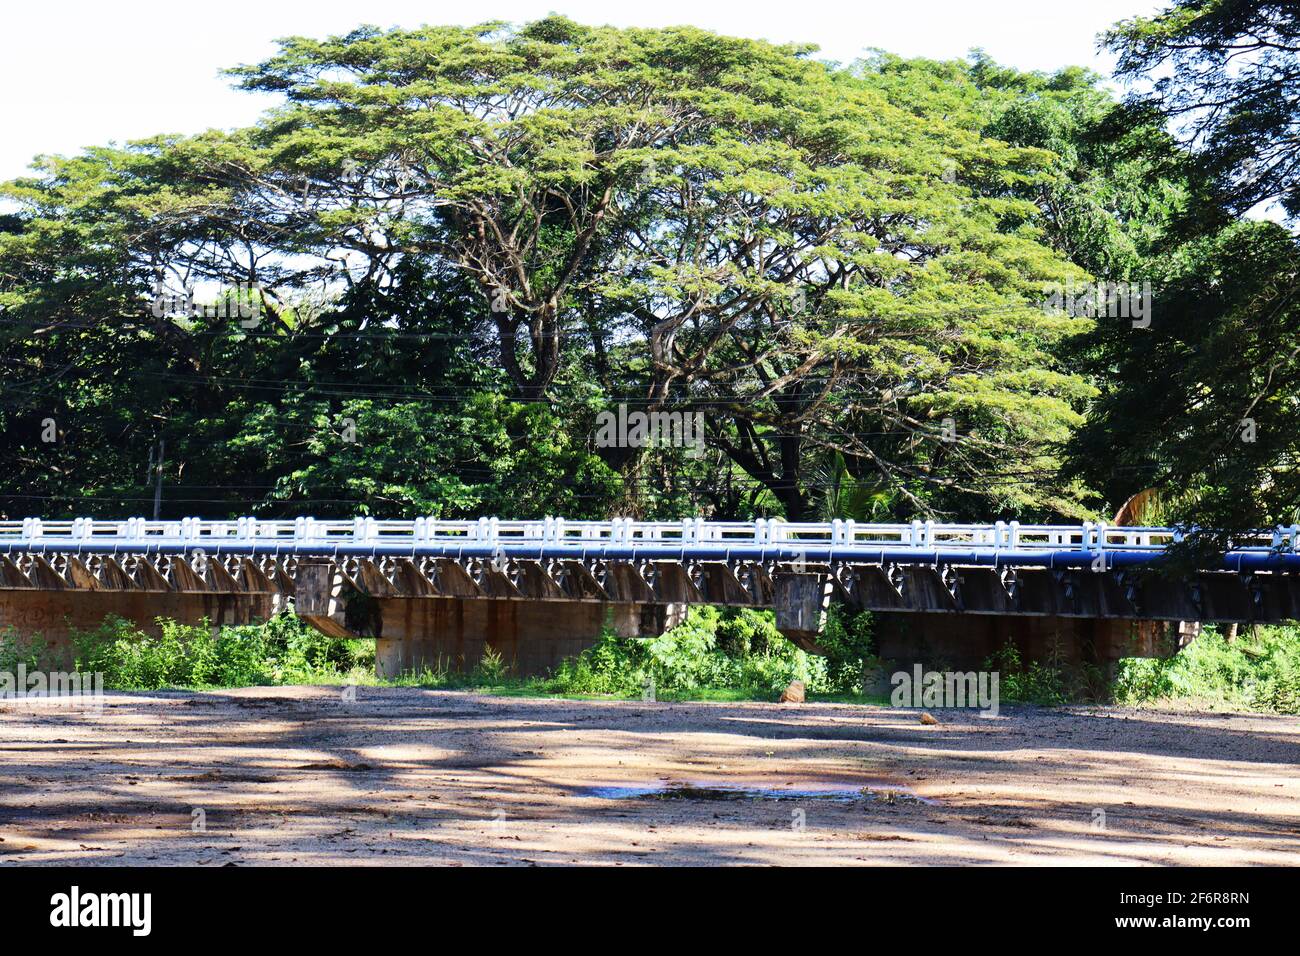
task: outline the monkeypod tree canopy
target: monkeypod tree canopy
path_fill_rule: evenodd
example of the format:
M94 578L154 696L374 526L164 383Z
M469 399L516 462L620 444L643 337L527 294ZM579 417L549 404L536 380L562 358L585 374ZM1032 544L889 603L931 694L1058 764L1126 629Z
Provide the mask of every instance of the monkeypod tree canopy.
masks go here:
M808 509L808 456L839 456L915 502L937 489L996 499L1003 507L1068 506L1056 488L1024 480L1052 472L1050 450L1079 421L1073 404L1089 393L1082 380L1054 367L1052 349L1082 321L1037 309L1043 285L1078 273L1037 240L1033 205L1012 195L1045 178L1049 153L1009 146L944 122L920 85L911 110L894 105L869 82L808 59L809 49L725 37L690 28L656 30L593 28L551 17L515 30L500 24L384 31L366 28L329 40L291 39L267 62L233 71L246 89L282 93L287 101L253 136L263 157L314 204L323 244L364 235L351 254L436 257L473 279L498 336L502 362L521 398L545 398L564 380L573 335L590 336L603 361L615 345L625 365L616 377L651 404L704 409L712 443L773 492L793 517Z
M696 31L590 28L555 17L531 24L360 31L328 40L288 39L269 61L232 70L242 87L282 98L257 127L190 137L165 136L40 164L35 175L3 189L22 209L0 224L0 307L5 319L0 358L16 384L3 413L28 433L7 460L33 492L139 502L150 453L163 438L170 482L192 474L231 486L196 494L191 509L212 511L235 487L268 510L329 510L354 499L385 513L466 514L527 498L529 508L583 514L707 511L724 517L886 514L966 517L1080 515L1082 492L1057 480L1058 456L1093 389L1059 358L1065 341L1092 321L1040 309L1046 285L1085 278L1039 233L1040 205L1061 176L1052 152L989 138L933 72L842 71L811 59L809 50ZM264 319L258 327L152 315L147 297L159 272L178 282L260 283ZM706 451L597 446L595 416L624 402L645 410L701 415ZM45 449L35 435L47 415L84 439Z

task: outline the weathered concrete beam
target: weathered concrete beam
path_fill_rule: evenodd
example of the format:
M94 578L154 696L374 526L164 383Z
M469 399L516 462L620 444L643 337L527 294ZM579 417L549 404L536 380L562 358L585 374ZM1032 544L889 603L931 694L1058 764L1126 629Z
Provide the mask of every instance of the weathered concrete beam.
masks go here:
M606 572L603 587L614 602L639 603L653 603L657 600L654 590L635 566L626 562L609 562L606 567Z
M824 653L816 641L824 626L826 613L832 592L832 586L829 575L788 573L778 573L773 579L776 626L779 631L799 647L812 653Z
M279 590L253 559L249 558L243 558L239 565L237 576L243 591L250 593L279 593Z
M171 584L157 569L151 560L145 556L136 556L134 563L134 577L141 590L155 592L170 592L174 590Z
M432 581L412 559L400 558L395 563L392 581L398 597L428 597L439 596L441 593Z
M900 588L901 581L895 581L884 567L866 566L849 569L843 576L843 585L852 597L852 606L859 610L877 610L910 609L905 596Z
M517 585L526 598L537 600L563 600L567 598L565 591L540 562L529 560L518 561L518 574Z
M7 589L24 589L35 588L36 584L7 556L0 556L0 588Z
M752 599L753 604L764 607L773 606L775 589L772 578L761 564L753 563L748 563L743 566L742 580Z
M490 563L484 562L482 566L478 583L485 596L492 599L514 600L523 599L524 595L507 574Z
M358 572L356 578L356 583L361 591L375 597L383 597L398 596L399 591L374 561L367 559L360 559L358 563Z
M101 586L100 582L95 576L78 557L69 555L65 561L65 576L74 588L85 590L99 590Z
M295 613L315 628L328 636L342 638L358 636L347 627L345 607L340 600L346 585L344 576L334 562L323 561L300 561L296 569L296 586L294 604Z
M99 560L98 576L105 589L120 591L129 591L138 589L137 584L124 569L114 558L105 556Z
M586 566L581 561L566 560L561 563L559 584L569 598L576 600L608 602L612 600L610 595Z
M41 555L31 555L31 563L28 575L36 587L47 590L63 590L70 589L74 586L57 572L49 562Z
M483 596L483 592L477 583L454 560L438 557L435 561L436 571L436 586L441 593L449 597L471 598Z
M207 584L191 566L186 557L181 555L174 555L170 558L169 577L174 590L185 592L203 592L211 590Z
M213 559L208 561L204 578L208 590L223 593L243 593L243 588L219 560Z
M295 594L296 586L295 576L288 571L282 561L274 560L269 563L268 576L276 590L283 596L291 597Z
M677 603L696 604L704 603L704 597L689 576L685 567L681 564L674 562L654 562L654 596L658 603L667 604Z
M953 612L961 610L961 605L950 590L939 569L929 566L916 566L909 565L900 567L904 580L903 592L907 603L914 610Z
M1009 590L1007 581L998 569L962 567L960 573L962 601L967 610L975 609L989 613L1013 614L1020 610L1015 590Z
M709 603L721 605L740 606L752 606L754 602L752 597L727 564L720 562L703 562L699 567L703 593Z

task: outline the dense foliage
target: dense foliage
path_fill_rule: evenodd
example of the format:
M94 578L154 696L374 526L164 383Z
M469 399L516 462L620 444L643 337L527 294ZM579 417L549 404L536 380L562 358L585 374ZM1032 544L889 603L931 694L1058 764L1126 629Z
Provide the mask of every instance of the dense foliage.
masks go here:
M555 17L529 26L363 31L325 41L290 39L276 58L234 71L244 88L282 93L286 103L253 129L151 140L39 162L34 175L3 188L20 211L0 224L0 303L7 512L144 512L160 470L165 513L296 512L463 515L488 512L812 517L852 506L906 513L1084 514L1081 488L1058 481L1059 453L1093 388L1060 362L1064 339L1090 326L1086 318L1045 313L1036 303L1042 285L1084 275L1044 235L1034 189L1054 178L1050 151L1007 143L948 113L946 89L918 78L905 94L876 74L829 69L802 50L693 31L591 29ZM703 448L598 446L595 414L618 406L701 415ZM179 295L191 283L255 286L258 316L157 315L156 294Z
M826 633L828 657L812 656L796 648L776 630L771 612L695 607L682 624L653 639L620 638L608 631L595 645L543 677L520 679L512 665L489 647L479 662L449 661L402 678L399 683L439 686L493 687L562 694L672 697L722 691L773 698L792 680L802 680L813 694L861 694L864 676L872 664L869 615L833 614ZM102 674L107 688L145 689L354 682L374 683L374 644L368 640L340 640L323 635L292 614L282 614L263 624L218 628L160 619L155 633L147 633L125 619L110 617L94 630L73 634L76 671ZM20 662L35 671L44 653L43 640L0 630L0 671L14 672Z
M1193 706L1251 709L1290 714L1300 714L1300 634L1295 627L1269 627L1230 640L1215 630L1208 631L1172 659L1141 658L1124 660L1114 685L1114 698L1118 703L1132 704L1174 700Z
M1197 161L1211 174L1233 207L1242 212L1260 203L1279 199L1290 215L1300 214L1300 57L1300 7L1286 0L1177 0L1156 16L1134 18L1117 25L1105 36L1109 46L1119 54L1118 75L1143 82L1130 101L1137 110L1152 110L1174 120L1193 148Z
M977 54L965 63L874 57L844 69L814 60L812 51L692 30L592 28L556 16L522 26L367 28L324 40L288 38L274 57L230 71L239 85L280 99L254 128L169 136L38 160L30 176L1 186L0 353L0 514L148 514L161 486L161 514L573 515L1026 519L1108 517L1136 492L1158 491L1166 518L1222 529L1295 520L1298 502L1296 238L1281 225L1241 217L1245 173L1259 172L1251 198L1288 197L1293 175L1294 14L1286 4L1183 0L1162 16L1120 24L1110 36L1128 79L1178 67L1121 103L1087 70L1023 74ZM1150 322L1043 307L1046 289L1088 281L1151 284ZM699 444L598 442L598 415L620 408L700 417Z
M551 675L519 678L510 662L490 650L468 670L453 662L405 675L393 683L415 686L483 689L496 692L656 699L745 698L773 701L792 679L805 682L809 693L819 698L853 698L880 692L875 679L881 664L871 653L870 616L834 613L821 640L829 655L815 657L795 648L774 629L771 613L696 607L684 623L653 640L619 638L611 632L579 656L563 662ZM1300 713L1300 628L1261 627L1230 638L1211 628L1172 658L1124 658L1111 680L1095 667L1075 667L1050 658L1025 662L1010 642L985 662L984 669L999 674L999 695L1002 702L1056 706L1082 701ZM107 689L142 690L308 684L374 684L374 645L366 640L340 641L320 634L292 615L281 615L264 624L218 629L161 621L157 633L148 634L121 618L110 618L97 629L75 635L77 671L102 674ZM40 640L0 630L0 672L37 671L44 649Z

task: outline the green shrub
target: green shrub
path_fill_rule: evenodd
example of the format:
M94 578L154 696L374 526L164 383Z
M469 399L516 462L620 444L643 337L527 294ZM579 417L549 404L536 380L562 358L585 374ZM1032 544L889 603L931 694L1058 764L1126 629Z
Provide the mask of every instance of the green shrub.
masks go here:
M641 691L647 673L644 666L644 650L628 639L618 637L612 630L606 629L597 643L574 658L563 660L556 669L547 688L556 693L591 695L615 695L622 696Z
M1291 625L1262 627L1243 634L1231 643L1215 628L1209 628L1170 659L1122 659L1113 688L1115 701L1130 704L1180 700L1289 714L1300 713L1300 628Z
M1019 651L1009 638L1004 646L987 659L984 664L984 670L999 672L999 696L1006 700L1049 706L1058 706L1068 702L1073 698L1064 669L1055 659L1045 662L1033 661L1026 666Z
M227 687L266 684L291 684L338 680L359 667L373 666L372 641L342 641L322 635L291 614L282 614L263 624L225 627L215 632L207 624L185 625L166 619L158 619L159 634L147 634L120 617L109 616L94 631L74 633L78 671L103 673L107 687L146 690L175 686L198 687Z
M468 682L480 686L497 686L507 679L510 668L500 653L490 645L486 645L480 659L470 673Z
M829 675L827 660L804 653L776 631L771 612L701 606L689 608L685 622L655 638L622 638L607 630L596 645L559 665L546 687L556 693L636 696L652 681L657 693L680 694L712 689L729 689L764 695L778 692L794 679L803 680L812 692L839 691ZM860 658L853 679L861 681Z
M183 625L159 618L160 635L148 635L138 630L132 622L110 614L93 632L73 632L73 643L77 650L77 669L84 672L103 672L106 686L127 689L158 689L164 687L203 684L193 679L211 667L213 638L208 627Z
M826 652L825 665L825 691L840 694L862 693L866 670L879 666L879 661L874 652L875 645L872 615L868 612L854 612L840 605L832 605L828 612L826 625L817 642Z
M38 669L43 658L47 645L42 636L38 634L27 637L21 636L14 627L10 626L0 630L0 672L16 674L20 664L30 672Z

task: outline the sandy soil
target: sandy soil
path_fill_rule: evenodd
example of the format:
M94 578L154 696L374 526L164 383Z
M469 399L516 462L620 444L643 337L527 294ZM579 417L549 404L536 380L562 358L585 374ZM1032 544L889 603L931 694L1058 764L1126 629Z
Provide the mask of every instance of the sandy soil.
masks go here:
M922 726L915 711L845 705L583 702L492 697L401 688L358 688L353 703L337 688L296 687L206 693L110 694L100 715L11 701L0 705L0 864L250 865L255 864L958 864L1300 864L1300 719L1100 709L1011 709L990 720L972 712L938 711L939 726Z

